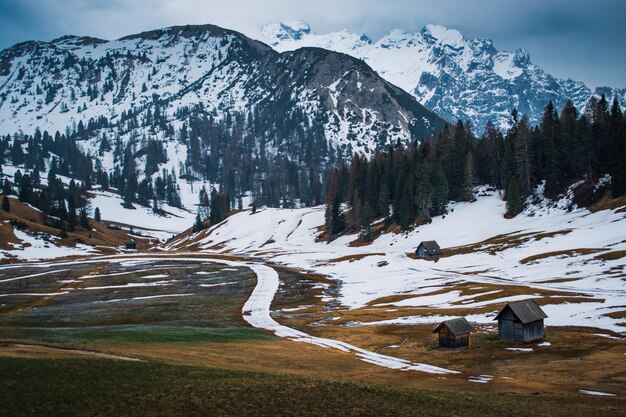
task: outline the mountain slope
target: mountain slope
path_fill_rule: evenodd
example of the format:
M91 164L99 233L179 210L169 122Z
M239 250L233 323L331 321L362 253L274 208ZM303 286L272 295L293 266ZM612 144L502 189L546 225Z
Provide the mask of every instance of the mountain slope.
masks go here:
M498 308L506 302L529 298L536 299L549 316L547 326L588 326L620 332L624 331L624 251L626 244L618 224L624 222L623 199L619 207L592 212L575 206L566 196L557 204L544 199L513 219L505 219L506 205L499 193L482 186L475 190L476 203L450 203L447 215L434 217L432 223L419 226L406 233L384 233L367 245L354 245L359 235L345 235L329 243L318 240L324 221L324 206L292 210L266 209L254 212L248 210L235 214L222 223L196 234L182 234L167 244L168 249L244 254L340 280L337 291L329 290L325 295L335 314L344 314L346 310L368 311L363 322L349 321L351 326L372 325L436 323L453 317L466 316L471 322L491 324ZM436 261L411 258L420 242L436 239L445 254Z
M605 94L610 98L617 96L622 105L626 107L626 89L599 88L592 92L584 83L571 80L562 80L547 73L541 68L531 62L530 55L522 47L513 53L497 50L491 40L481 39L466 39L460 32L437 25L428 25L418 33L411 33L395 29L374 43L368 36L343 31L325 34L317 34L304 22L294 22L268 25L262 29L260 38L279 51L293 50L305 46L316 46L349 54L364 60L389 81L412 93L423 105L450 120L471 120L479 133L483 130L487 121L492 120L498 127L507 128L512 107L527 115L533 124L539 123L544 106L552 100L559 109L571 98L577 108L582 109L592 94Z
M353 146L358 147L357 139L371 148L378 141L419 139L442 125L443 121L413 100L407 94L383 80L361 61L348 56L315 49L307 49L281 54L261 43L236 32L209 25L166 28L129 36L114 41L68 36L49 42L26 42L0 52L0 124L3 133L32 132L35 127L55 131L79 122L87 123L89 119L105 116L112 125L119 123L123 112L132 111L136 114L159 105L164 113L166 124L180 119L175 112L186 107L197 107L199 111L220 118L228 113L261 110L290 113L295 109L303 110L308 118L324 120L324 135L333 143L346 143L346 136Z

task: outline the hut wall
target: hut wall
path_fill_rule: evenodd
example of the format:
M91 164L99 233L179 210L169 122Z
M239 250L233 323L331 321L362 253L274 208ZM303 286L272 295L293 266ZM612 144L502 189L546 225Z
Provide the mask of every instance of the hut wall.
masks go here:
M521 340L528 341L532 341L542 339L544 338L544 320L539 320L534 322L526 324L523 330L523 339Z
M516 331L515 320L516 322L516 317L510 308L506 308L500 315L498 319L499 337L500 340L515 340ZM522 340L523 336L523 331L522 334L519 340ZM521 325L521 322L517 322ZM519 329L518 332L521 330L523 329Z
M450 332L447 328L443 327L439 333L439 347L446 349L463 349L469 347L469 333L462 334L456 336Z
M544 325L543 320L536 321L525 325L517 320L505 319L501 317L498 322L499 332L499 339L507 341L526 341L526 342L543 339L544 337Z
M424 257L428 257L429 255L427 252L425 247L423 246L425 245L421 245L418 247L417 254L418 256L424 258Z

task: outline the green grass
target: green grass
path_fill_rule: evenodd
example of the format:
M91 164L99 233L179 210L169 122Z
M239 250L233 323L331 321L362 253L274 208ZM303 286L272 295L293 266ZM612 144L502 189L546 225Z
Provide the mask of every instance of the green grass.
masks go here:
M249 327L210 328L193 326L157 325L121 325L115 326L68 328L0 328L0 339L23 340L56 343L121 343L128 342L151 343L183 343L222 342L263 340L270 337L267 333L257 329Z
M421 390L413 390L332 380L152 363L137 363L96 359L30 359L0 358L0 414L4 416L234 416L446 416L583 416L596 415L609 416L624 415L623 401L618 399L583 398L578 396L559 397L542 395L529 396L498 394L460 394Z

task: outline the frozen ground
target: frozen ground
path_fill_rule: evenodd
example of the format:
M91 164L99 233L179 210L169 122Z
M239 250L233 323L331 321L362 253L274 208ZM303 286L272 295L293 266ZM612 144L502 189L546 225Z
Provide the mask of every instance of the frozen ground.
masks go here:
M193 241L208 252L219 245L219 252L255 255L279 263L323 274L341 281L338 301L347 308L360 308L388 296L401 296L401 300L381 305L389 310L399 307L427 308L432 315L403 316L384 322L407 324L440 321L448 316L437 311L460 310L475 323L491 322L499 306L508 301L529 297L538 298L549 317L546 321L547 326L587 326L622 332L624 319L612 318L607 314L623 310L626 303L625 263L622 257L626 248L626 214L608 210L592 213L585 209L566 210L563 204L551 205L544 202L511 220L504 219L505 205L498 193L479 189L476 202L451 204L448 216L435 218L432 223L403 234L384 234L369 246L350 247L349 243L356 239L355 235L345 236L330 243L316 242L319 227L324 223L324 207L292 210L265 209L253 214L249 211L242 212L198 236L191 236L172 243L168 248L184 248ZM414 251L420 241L437 240L449 255L436 262L411 259L406 254ZM508 288L516 288L522 294L510 295L498 294ZM469 294L457 288L469 285L471 290Z

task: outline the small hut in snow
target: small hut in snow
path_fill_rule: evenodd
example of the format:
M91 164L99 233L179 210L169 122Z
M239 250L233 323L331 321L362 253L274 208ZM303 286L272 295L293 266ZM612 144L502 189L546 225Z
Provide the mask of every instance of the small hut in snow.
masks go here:
M508 303L494 319L498 321L499 335L499 340L510 341L520 341L527 342L544 339L544 319L548 317L533 299L526 300L518 301Z
M136 241L132 240L130 240L126 242L126 249L132 250L136 250L137 249L137 245Z
M422 258L437 258L442 256L442 251L437 242L435 241L422 241L416 250L417 257Z
M447 320L438 325L433 331L433 333L438 333L439 337L439 345L440 349L448 349L455 350L468 349L471 345L470 334L473 330L473 328L465 318L457 318L455 319Z

